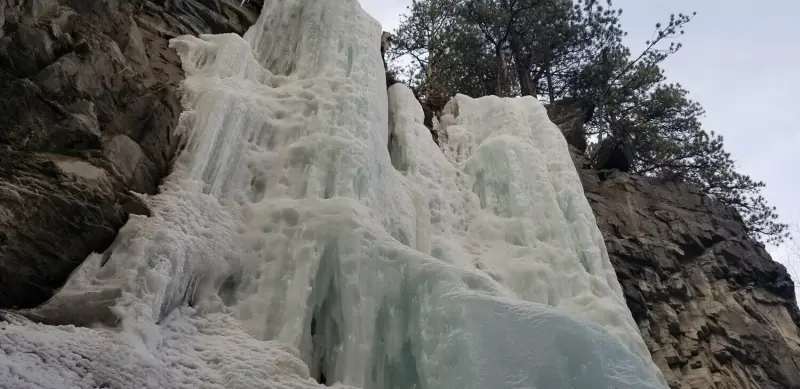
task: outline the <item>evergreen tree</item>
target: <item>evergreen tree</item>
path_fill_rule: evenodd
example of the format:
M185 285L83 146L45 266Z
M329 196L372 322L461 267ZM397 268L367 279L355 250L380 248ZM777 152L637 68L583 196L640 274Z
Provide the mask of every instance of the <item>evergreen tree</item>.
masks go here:
M626 144L633 156L633 173L686 181L739 211L753 236L770 243L779 243L786 235L787 226L778 222L774 208L770 207L759 193L764 184L737 172L730 154L724 151L722 137L704 131L700 122L704 112L701 106L688 98L688 92L678 84L668 83L660 64L682 47L676 40L694 15L672 14L667 23L656 23L654 33L641 52L634 54L623 43L624 32L619 20L622 10L612 8L610 0L414 0L395 34L397 43L392 56L410 58L410 64L399 71L424 102L437 98L439 105L456 93L478 96L494 94L499 96L532 95L551 102L564 98L577 97L591 100L595 107L593 118L587 125L587 132L595 146L608 137Z
M404 57L410 60L410 64L394 68L419 95L428 96L441 94L444 90L437 78L446 73L439 68L444 56L449 55L463 55L454 50L455 16L459 1L455 0L413 0L406 15L402 15L400 26L394 33L394 44L391 53L393 58Z

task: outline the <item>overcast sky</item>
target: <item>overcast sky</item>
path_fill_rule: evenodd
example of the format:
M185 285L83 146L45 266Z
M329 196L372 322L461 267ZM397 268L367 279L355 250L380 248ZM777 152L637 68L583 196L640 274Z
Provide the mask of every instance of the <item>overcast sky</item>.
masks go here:
M764 195L784 219L800 221L800 204L795 200L800 189L800 154L794 151L800 146L800 61L800 0L614 0L614 7L623 9L622 21L624 29L629 32L628 43L634 52L643 48L644 42L652 36L655 23L667 21L670 13L689 13L696 11L697 15L687 28L682 50L664 63L668 78L680 83L689 90L693 99L701 103L707 112L704 122L705 129L724 136L726 149L738 163L739 171L766 183ZM361 0L362 6L389 31L397 26L399 15L404 12L411 0ZM778 261L786 263L787 257L781 248L769 248ZM788 264L800 271L800 264Z

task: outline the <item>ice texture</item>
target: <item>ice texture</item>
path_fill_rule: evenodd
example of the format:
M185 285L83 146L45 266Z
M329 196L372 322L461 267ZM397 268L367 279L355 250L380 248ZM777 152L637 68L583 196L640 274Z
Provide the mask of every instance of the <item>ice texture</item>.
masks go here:
M667 388L651 359L627 307L564 140L536 98L454 97L436 129L448 140L440 150L422 123L422 109L408 88L399 84L386 91L379 47L381 28L354 0L270 0L245 38L232 34L177 37L169 43L180 55L187 77L183 85L185 110L175 131L184 135L185 147L158 195L144 197L154 211L151 217L132 216L107 252L91 255L52 300L34 310L6 314L0 324L0 388L48 388L312 388L330 385L377 389L479 389L530 388L534 389Z

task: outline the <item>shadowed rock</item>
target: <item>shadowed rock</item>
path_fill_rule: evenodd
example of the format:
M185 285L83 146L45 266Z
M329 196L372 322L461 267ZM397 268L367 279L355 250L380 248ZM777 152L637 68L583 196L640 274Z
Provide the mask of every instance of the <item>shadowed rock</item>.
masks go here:
M168 39L184 34L242 32L256 20L263 1L191 0L147 1L19 0L0 3L0 118L0 237L0 308L31 308L47 300L89 253L104 251L131 213L147 214L147 208L130 191L153 194L168 171L181 143L173 133L181 110L179 86L184 77L177 55L168 48ZM58 322L56 317L45 321Z
M587 99L575 98L569 98L556 101L545 106L550 118L562 131L568 144L574 147L581 153L585 152L587 147L587 141L584 128L585 124L592 120L595 107L593 103Z
M608 176L607 171L615 170L621 172L628 173L631 169L633 161L633 156L631 151L627 144L622 140L609 137L602 141L594 157L594 169L601 171L599 175L603 180Z

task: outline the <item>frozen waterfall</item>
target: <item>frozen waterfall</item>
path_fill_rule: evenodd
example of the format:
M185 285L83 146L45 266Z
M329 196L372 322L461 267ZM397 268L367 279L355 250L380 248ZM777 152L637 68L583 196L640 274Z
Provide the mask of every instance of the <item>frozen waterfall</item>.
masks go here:
M542 105L534 98L457 97L449 103L439 129L449 139L441 152L422 123L422 109L407 88L399 84L386 91L379 49L380 27L352 0L267 0L258 23L242 38L233 34L173 38L186 72L184 111L178 129L187 144L160 194L146 198L153 210L152 217L132 217L107 253L91 255L50 302L23 315L8 314L0 326L0 388L59 388L316 388L325 385L380 389L602 389L667 388L625 304L602 239L559 130L548 119Z

